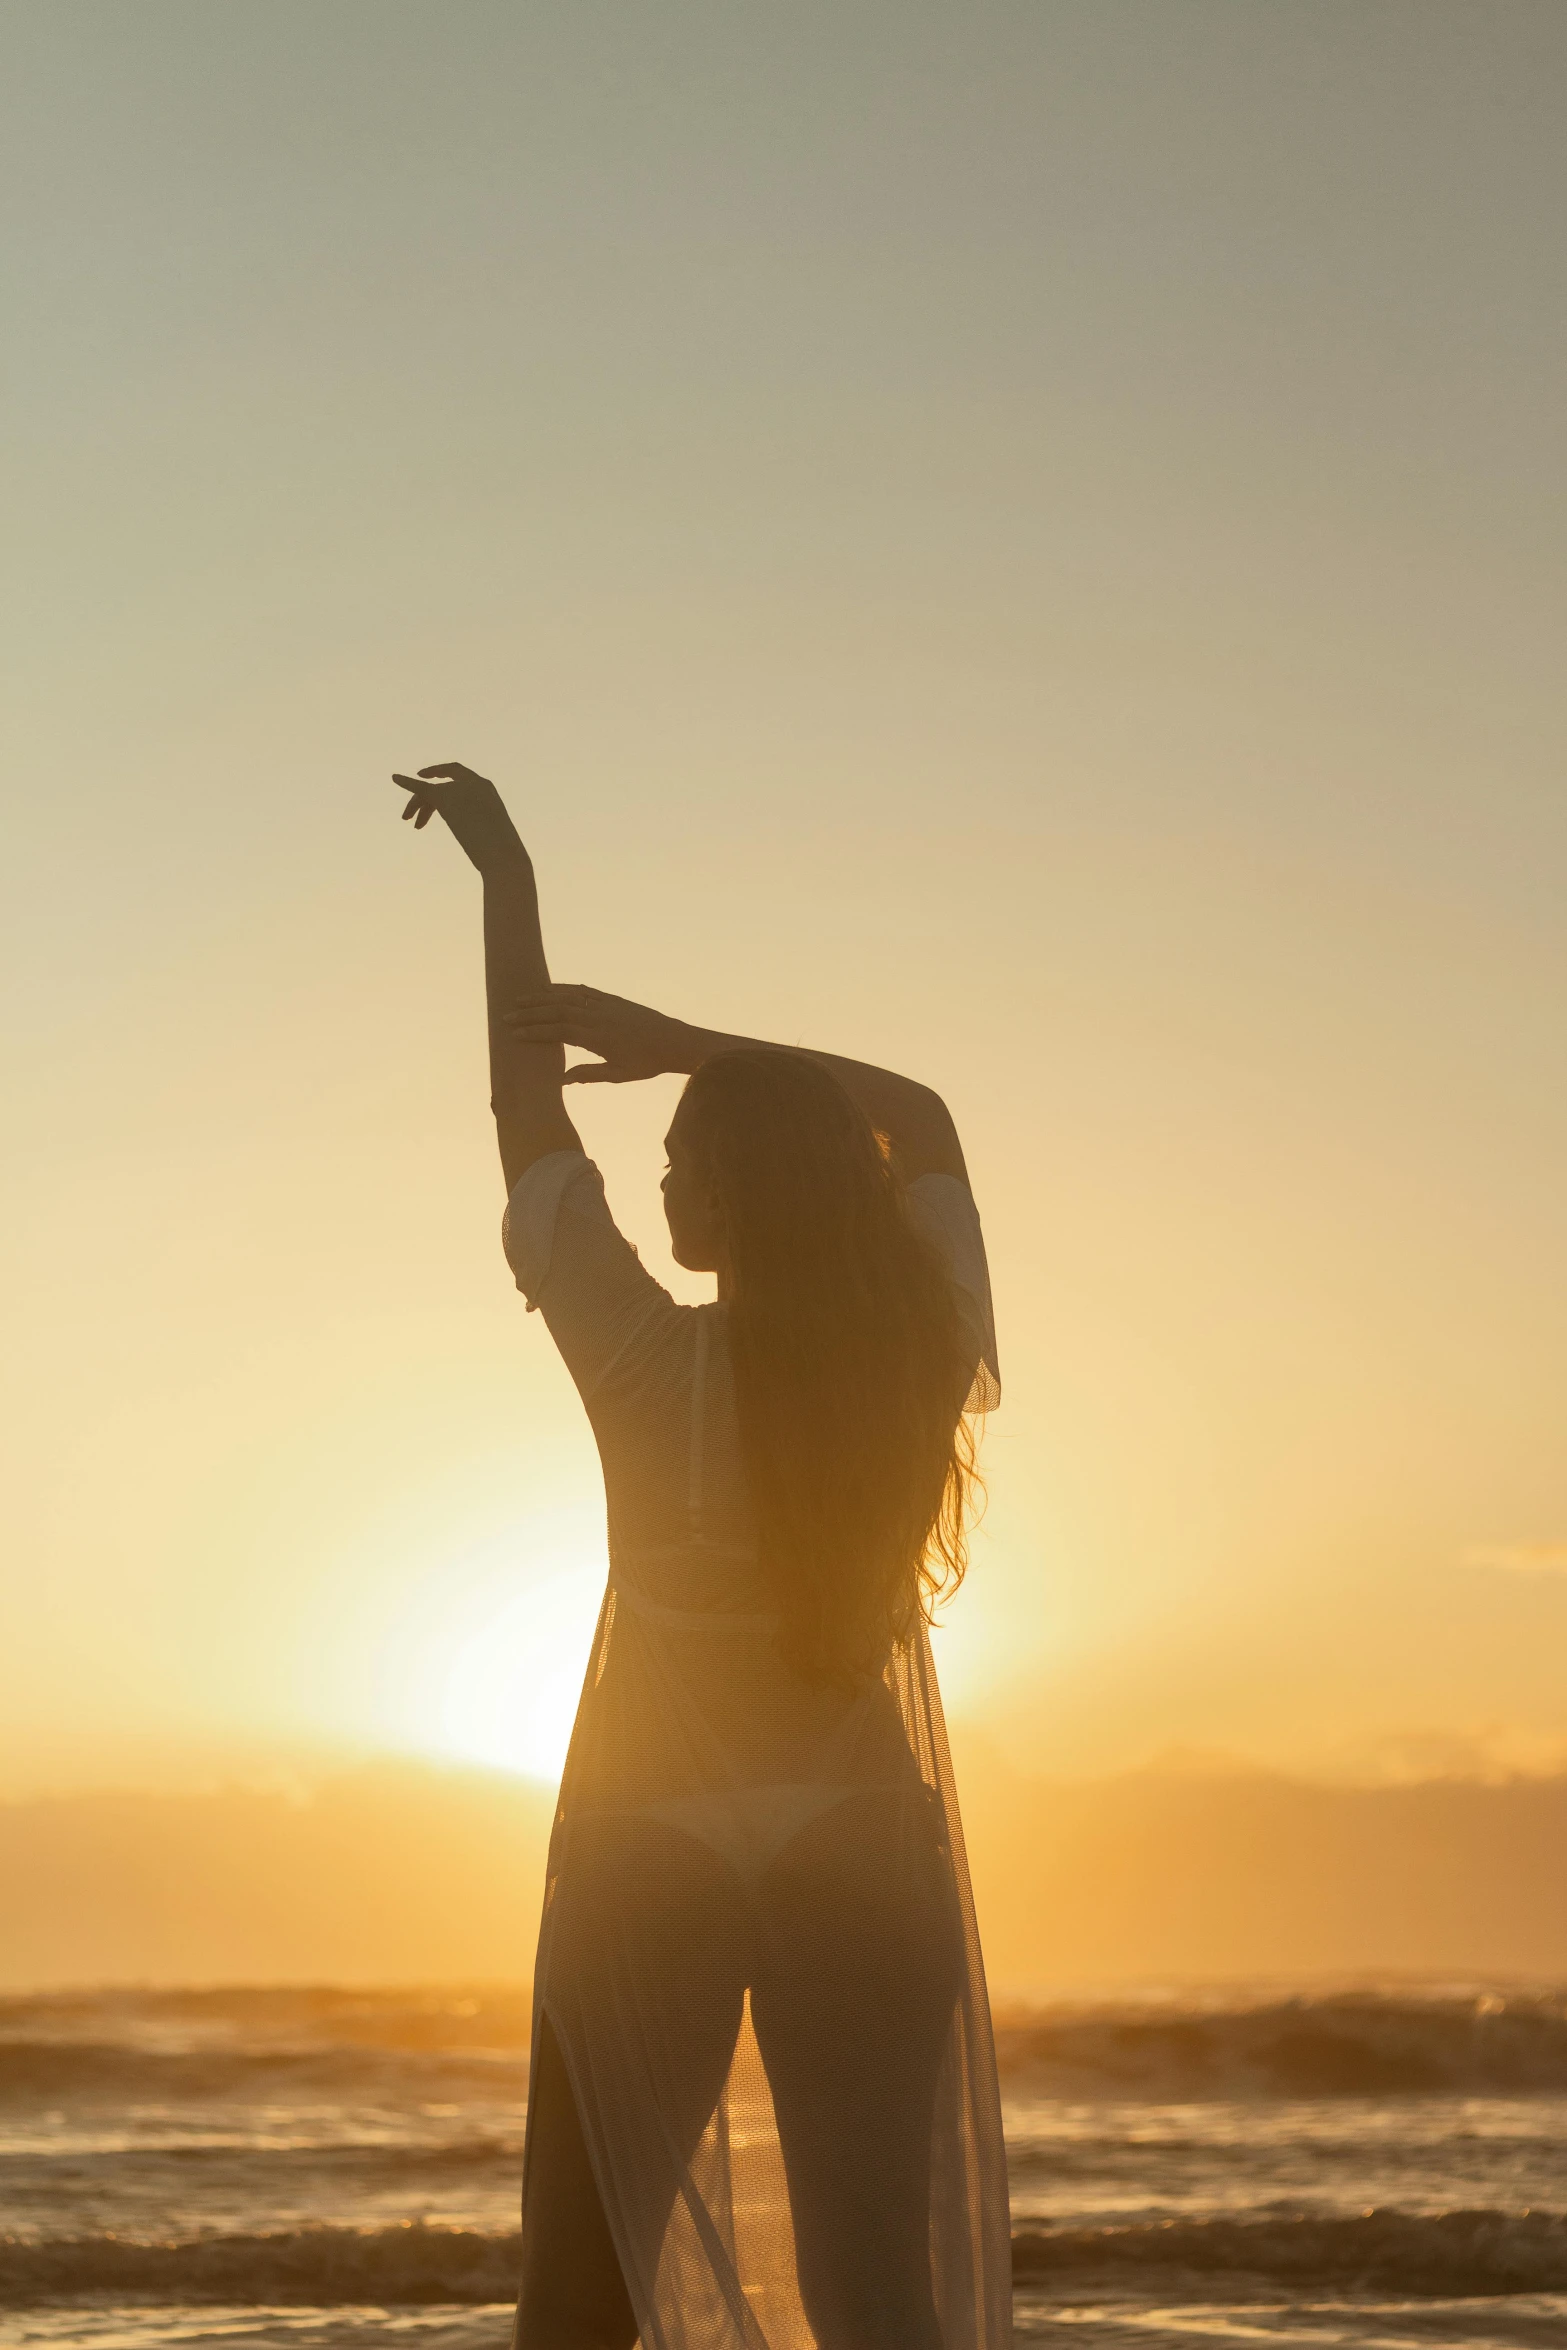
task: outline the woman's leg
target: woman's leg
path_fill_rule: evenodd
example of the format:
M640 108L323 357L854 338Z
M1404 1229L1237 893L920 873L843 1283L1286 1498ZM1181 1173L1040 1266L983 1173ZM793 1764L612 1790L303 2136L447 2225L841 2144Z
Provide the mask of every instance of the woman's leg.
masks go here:
M802 2300L822 2350L941 2350L931 2275L931 2163L936 2090L961 1980L961 1945L949 1871L923 1791L852 1798L802 1832L771 1867L763 1886L763 1958L752 1987L752 2013L771 2088L788 2178Z
M750 1919L733 1874L708 1847L658 1821L620 1815L587 1824L574 1845L569 1906L558 1919L550 1965L568 2001L572 2049L580 2045L605 2108L595 2129L608 2134L619 2225L629 2234L628 2256L651 2279L675 2197L724 2086L742 2019ZM591 2161L567 2066L547 2017L541 2025L537 2080L530 2084L530 2121L523 2203L523 2274L513 2350L631 2350L638 2328Z
M548 2017L541 2021L538 2052L529 2084L528 2164L523 2203L521 2289L512 2350L633 2350L638 2328L584 2139L572 2086Z

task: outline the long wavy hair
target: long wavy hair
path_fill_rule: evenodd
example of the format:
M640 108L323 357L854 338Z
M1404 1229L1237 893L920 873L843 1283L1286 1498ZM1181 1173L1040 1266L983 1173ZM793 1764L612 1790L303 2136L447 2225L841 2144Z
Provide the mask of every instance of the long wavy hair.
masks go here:
M808 1678L841 1681L880 1671L890 1649L909 1640L967 1569L967 1518L980 1491L971 1430L961 1411L974 1369L945 1267L910 1218L903 1186L884 1141L831 1073L801 1054L748 1047L714 1056L692 1076L682 1100L680 1122L713 1186L726 1237L731 1276L729 1330L739 1428L764 1567L775 1588L784 1653Z

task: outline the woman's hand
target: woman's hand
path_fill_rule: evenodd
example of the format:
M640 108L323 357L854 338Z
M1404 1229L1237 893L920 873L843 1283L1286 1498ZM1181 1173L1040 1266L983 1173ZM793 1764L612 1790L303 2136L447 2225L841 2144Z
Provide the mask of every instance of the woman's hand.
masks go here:
M543 994L526 999L502 1016L509 1033L520 1042L580 1047L601 1057L596 1061L567 1069L563 1083L624 1083L691 1068L694 1033L682 1023L636 1003L581 985L557 984Z
M412 820L420 830L438 813L480 873L493 872L506 863L527 854L494 784L458 762L426 767L415 777L394 773L392 781L412 795L402 811L404 820Z

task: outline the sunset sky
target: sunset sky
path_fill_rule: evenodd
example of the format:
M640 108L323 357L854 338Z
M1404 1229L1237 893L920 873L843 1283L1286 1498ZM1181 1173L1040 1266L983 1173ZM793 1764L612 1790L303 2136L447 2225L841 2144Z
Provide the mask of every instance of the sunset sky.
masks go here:
M449 838L400 826L390 770L460 757L499 781L537 863L553 969L702 1022L880 1059L938 1086L958 1119L991 1249L1006 1400L984 1440L991 1508L937 1654L959 1735L1030 1771L1088 1777L1184 1749L1351 1778L1567 1766L1567 789L1561 684L1567 472L1567 13L1553 0L1163 0L740 7L52 0L0 34L6 290L9 814L1 879L6 1624L0 1643L0 1791L177 1785L384 1753L492 1762L547 1777L560 1760L603 1572L602 1489L581 1406L505 1269L483 1046L476 879ZM656 1191L675 1081L575 1101L622 1223L674 1287Z

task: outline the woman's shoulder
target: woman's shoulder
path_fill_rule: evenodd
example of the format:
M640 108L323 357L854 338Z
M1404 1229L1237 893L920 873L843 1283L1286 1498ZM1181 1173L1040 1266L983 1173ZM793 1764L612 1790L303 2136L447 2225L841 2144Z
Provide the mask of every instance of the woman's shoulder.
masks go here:
M582 1150L548 1152L531 1163L512 1186L503 1215L501 1233L503 1251L531 1311L537 1308L540 1292L554 1261L557 1231L568 1195L581 1195L581 1206L573 1196L574 1219L585 1212L589 1220L609 1214L600 1171Z
M600 1170L583 1152L555 1152L529 1166L513 1188L503 1225L503 1244L514 1277L532 1309L540 1311L584 1395L664 1385L710 1347L713 1307L679 1304L648 1269L611 1215Z

